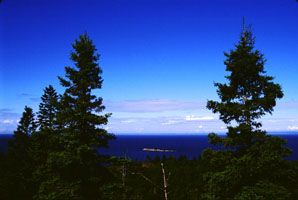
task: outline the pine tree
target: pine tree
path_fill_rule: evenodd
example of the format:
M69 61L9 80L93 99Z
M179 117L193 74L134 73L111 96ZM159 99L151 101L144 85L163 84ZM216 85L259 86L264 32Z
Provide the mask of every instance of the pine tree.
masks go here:
M49 153L46 162L42 171L46 172L46 178L41 182L38 194L34 197L39 200L44 199L100 199L102 191L101 189L110 176L106 168L102 166L103 157L98 154L98 148L108 147L108 141L115 137L106 131L102 126L107 124L110 114L98 115L105 108L102 104L102 98L94 95L93 91L101 88L103 80L101 76L102 71L97 62L100 55L96 53L96 48L92 41L85 33L78 38L73 45L74 50L71 54L71 60L74 61L76 67L65 67L66 74L66 78L58 77L62 85L66 88L64 93L60 98L57 115L57 121L60 126L58 143L63 146L61 150Z
M69 67L65 67L66 75L66 79L58 77L62 86L67 87L62 99L65 107L61 114L62 117L71 137L78 139L80 143L95 147L108 147L108 140L115 137L100 126L106 125L108 121L108 117L112 114L99 115L95 114L102 112L105 108L102 104L102 98L92 94L92 91L96 89L101 89L103 80L101 76L102 70L98 65L97 61L99 60L100 54L95 53L97 49L90 38L89 38L86 33L80 36L79 40L75 40L73 47L75 51L71 53L71 60L75 62L76 68Z
M25 151L29 146L30 141L30 137L36 130L37 124L36 126L35 117L33 111L30 107L25 106L25 110L23 113L16 131L14 131L13 139L9 141L9 150L16 150L20 151L20 153Z
M39 106L39 111L37 114L38 120L37 122L39 126L39 131L35 132L32 136L32 145L34 148L35 158L40 161L46 159L48 152L56 150L58 145L57 143L59 130L60 126L58 125L57 116L59 104L58 101L58 97L57 93L53 87L50 85L44 89L44 93L41 98L42 101Z
M211 144L220 144L230 148L216 151L207 148L202 154L202 162L206 165L209 170L203 174L203 178L206 192L201 195L202 199L224 200L237 199L262 199L266 200L273 199L288 200L297 198L294 194L295 189L287 183L291 182L292 173L289 162L283 159L290 154L291 150L285 147L286 141L280 137L272 137L259 128L263 125L258 119L267 113L272 113L277 99L283 97L283 93L279 84L273 82L273 77L265 75L264 65L266 60L263 55L258 50L254 50L254 44L255 40L250 29L241 33L240 42L236 45L236 49L224 54L227 58L224 63L226 66L226 71L231 73L226 77L229 82L225 84L215 83L218 89L217 92L220 98L220 102L212 101L208 101L207 108L212 110L215 113L219 113L220 118L228 127L227 137L220 137L214 133L208 135ZM231 126L233 121L236 126Z
M233 146L242 145L249 145L253 138L264 136L264 132L258 129L263 125L257 120L267 113L271 114L276 103L276 99L283 97L283 93L279 84L273 82L274 77L265 75L264 65L266 61L262 53L254 49L255 38L252 35L250 28L241 34L240 41L236 46L236 50L231 50L230 53L224 53L227 58L224 63L226 66L226 70L231 74L225 77L229 80L227 84L215 83L215 85L218 89L217 92L222 102L208 101L207 108L211 110L215 113L219 113L221 120L228 125L227 141L226 139L224 144ZM237 124L234 128L230 125L233 120Z
M9 170L7 176L9 177L8 189L8 195L10 199L31 199L33 190L32 179L31 181L32 174L32 170L34 167L31 154L32 150L31 145L31 135L35 133L36 127L35 117L32 109L26 106L16 131L14 131L13 139L9 140L8 147L7 158L8 168Z
M33 173L35 181L39 186L41 180L47 175L42 171L45 167L47 158L48 158L49 154L57 151L60 149L62 149L59 143L59 127L57 123L58 101L58 97L57 93L53 87L50 85L44 89L44 93L41 98L42 101L39 106L39 111L37 116L38 120L37 123L39 126L39 130L32 134L31 141L32 155L35 167Z
M41 98L42 101L39 106L39 111L37 114L38 120L38 124L41 130L42 129L54 129L54 125L56 124L56 116L58 108L57 109L58 103L58 97L57 93L53 87L54 86L50 85L44 89L44 93L42 97Z

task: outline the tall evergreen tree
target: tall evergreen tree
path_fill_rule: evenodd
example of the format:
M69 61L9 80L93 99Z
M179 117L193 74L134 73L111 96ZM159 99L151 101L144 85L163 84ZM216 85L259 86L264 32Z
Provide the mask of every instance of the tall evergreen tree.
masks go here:
M39 106L39 111L37 116L38 120L37 122L39 126L39 131L32 134L31 141L32 155L35 167L33 175L36 183L38 186L42 182L46 175L43 171L45 167L49 154L57 151L60 149L62 149L59 143L59 127L57 121L58 101L58 97L57 93L53 87L50 85L44 89L44 93L41 98L41 102Z
M23 113L16 131L14 131L13 139L9 141L9 150L18 151L20 151L19 152L15 154L20 154L21 152L25 152L25 151L30 145L29 146L30 141L30 137L36 130L37 124L36 126L35 116L32 109L29 107L25 106L25 110Z
M109 176L105 167L102 166L103 157L98 155L98 148L104 147L108 147L108 141L115 137L106 131L102 126L107 124L110 114L98 115L105 108L102 104L102 98L95 95L93 91L101 88L103 80L101 76L102 71L97 62L100 55L96 53L96 48L92 41L85 33L78 38L73 45L74 50L71 54L71 60L74 61L76 67L65 67L66 74L66 78L58 77L61 83L66 89L60 100L57 115L57 121L62 126L59 137L59 142L63 147L60 151L50 152L46 161L43 171L47 172L47 178L40 185L39 191L35 198L40 199L101 199L102 187Z
M102 112L105 108L102 104L102 98L92 94L92 91L96 89L101 89L103 80L101 76L102 71L97 62L99 60L100 54L96 54L96 47L86 33L80 36L79 40L75 40L73 47L75 51L71 53L71 60L75 62L76 68L69 67L65 67L66 75L66 79L58 77L61 83L66 89L64 96L63 94L64 109L61 114L70 136L79 140L81 144L85 144L89 146L98 147L108 147L108 140L115 137L100 126L107 124L108 118L111 114L99 115L95 114Z
M217 92L220 98L221 102L212 101L208 101L207 108L211 110L215 113L219 113L221 120L228 125L228 132L227 134L228 140L225 140L226 144L235 146L240 145L249 145L254 137L264 136L264 132L259 130L262 124L257 120L267 113L271 114L276 103L276 99L283 97L283 93L279 84L273 82L274 77L265 75L264 65L266 61L262 53L254 49L255 38L252 35L250 28L241 34L240 41L236 46L236 50L230 50L230 53L224 53L227 58L224 63L226 66L226 70L231 74L225 77L229 80L227 84L215 83L215 85L218 89ZM237 124L234 128L230 125L233 120Z
M44 89L44 93L42 97L41 98L42 101L39 106L39 111L37 114L38 120L38 124L40 127L40 129L53 129L55 124L56 124L56 116L58 108L57 109L58 103L58 97L57 93L53 87L54 86L50 85Z
M18 126L16 131L14 131L13 139L9 140L8 146L7 159L8 166L9 170L7 176L9 178L9 182L7 183L8 191L7 189L9 199L31 199L33 190L32 179L32 168L34 167L32 163L31 150L31 135L35 133L36 127L35 117L32 109L26 106L21 118Z
M214 151L210 149L205 150L202 155L202 162L206 164L209 170L205 172L203 177L205 181L205 192L200 196L204 199L214 200L249 199L261 199L265 200L276 199L284 200L295 199L293 187L289 187L288 183L291 182L292 172L288 161L283 159L290 154L291 150L285 147L286 141L279 137L272 137L260 129L262 124L258 119L267 113L271 114L278 98L282 98L283 94L280 85L273 82L273 77L265 75L264 66L266 60L258 50L254 50L254 44L255 40L250 29L241 33L240 42L236 45L236 49L224 54L227 58L224 63L226 66L226 71L231 73L226 77L229 82L225 84L215 83L218 88L217 92L220 98L220 102L212 101L208 101L207 108L212 110L215 113L219 113L220 118L228 127L227 137L220 137L213 133L209 134L210 143L223 145L229 149ZM230 125L234 122L235 126Z

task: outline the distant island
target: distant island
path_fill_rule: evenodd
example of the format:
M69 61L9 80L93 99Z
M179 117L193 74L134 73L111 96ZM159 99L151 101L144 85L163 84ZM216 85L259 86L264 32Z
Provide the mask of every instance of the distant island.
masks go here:
M175 150L160 149L156 148L144 148L141 150L146 151L161 152L175 152Z

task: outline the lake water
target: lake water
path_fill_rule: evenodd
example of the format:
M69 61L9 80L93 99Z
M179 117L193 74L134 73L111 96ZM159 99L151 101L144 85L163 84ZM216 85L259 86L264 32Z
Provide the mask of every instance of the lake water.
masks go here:
M173 156L178 157L181 155L185 155L189 159L196 157L197 158L205 148L215 146L208 144L208 138L204 135L172 135L166 134L168 135L116 135L117 139L109 142L110 149L99 149L100 154L106 154L125 157L125 156L133 160L138 160L142 161L146 160L146 157L149 156L153 158L157 156L161 156L166 155L166 157ZM293 150L293 154L288 157L288 159L293 160L298 160L298 133L285 133L279 136L286 138L288 142L286 146ZM8 139L12 138L12 135L5 135L1 134L0 137L0 152L6 151L7 147L7 143ZM176 152L159 152L143 151L142 148L153 148L173 150Z

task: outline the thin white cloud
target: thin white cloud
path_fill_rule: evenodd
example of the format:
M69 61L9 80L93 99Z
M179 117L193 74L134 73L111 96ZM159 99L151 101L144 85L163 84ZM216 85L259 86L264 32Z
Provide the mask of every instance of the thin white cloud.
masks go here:
M13 132L17 127L17 123L18 123L21 116L21 114L12 112L14 110L7 108L3 108L1 109L0 110L0 133L13 133Z
M184 118L178 119L180 118L176 119L169 119L168 121L160 123L162 125L167 125L178 124L182 124L186 123L190 121L209 121L214 120L214 118L209 116L199 117L194 116L196 115L189 115Z
M188 115L190 116L186 116L185 119L187 121L207 121L214 120L214 118L209 116L200 117L196 117L193 115Z
M145 114L141 113L115 113L110 119L109 125L112 125L112 127L109 131L116 133L208 133L212 132L219 133L223 133L227 131L226 125L222 121L218 119L218 115L213 115L210 113L206 113L200 110L196 111L189 110L191 111L176 112L172 113L168 112L158 114L154 113ZM279 118L270 116L264 120L260 120L263 124L262 130L270 131L298 131L298 125L296 122L297 117L283 117ZM235 124L231 124L234 126Z
M160 112L164 111L181 110L189 110L200 109L204 109L206 105L206 102L185 102L169 100L165 100L161 99L162 100L148 100L132 101L112 102L108 101L103 103L106 105L107 110L114 112Z
M274 123L280 122L282 120L266 120L267 122Z
M127 119L129 120L122 120L121 123L125 124L129 124L135 122L135 120Z
M16 122L15 120L5 119L7 120L2 120L2 123L7 124L12 124Z
M288 130L298 130L298 126L288 126Z
M169 120L169 121L161 123L161 125L170 125L174 124L181 123L181 120Z

